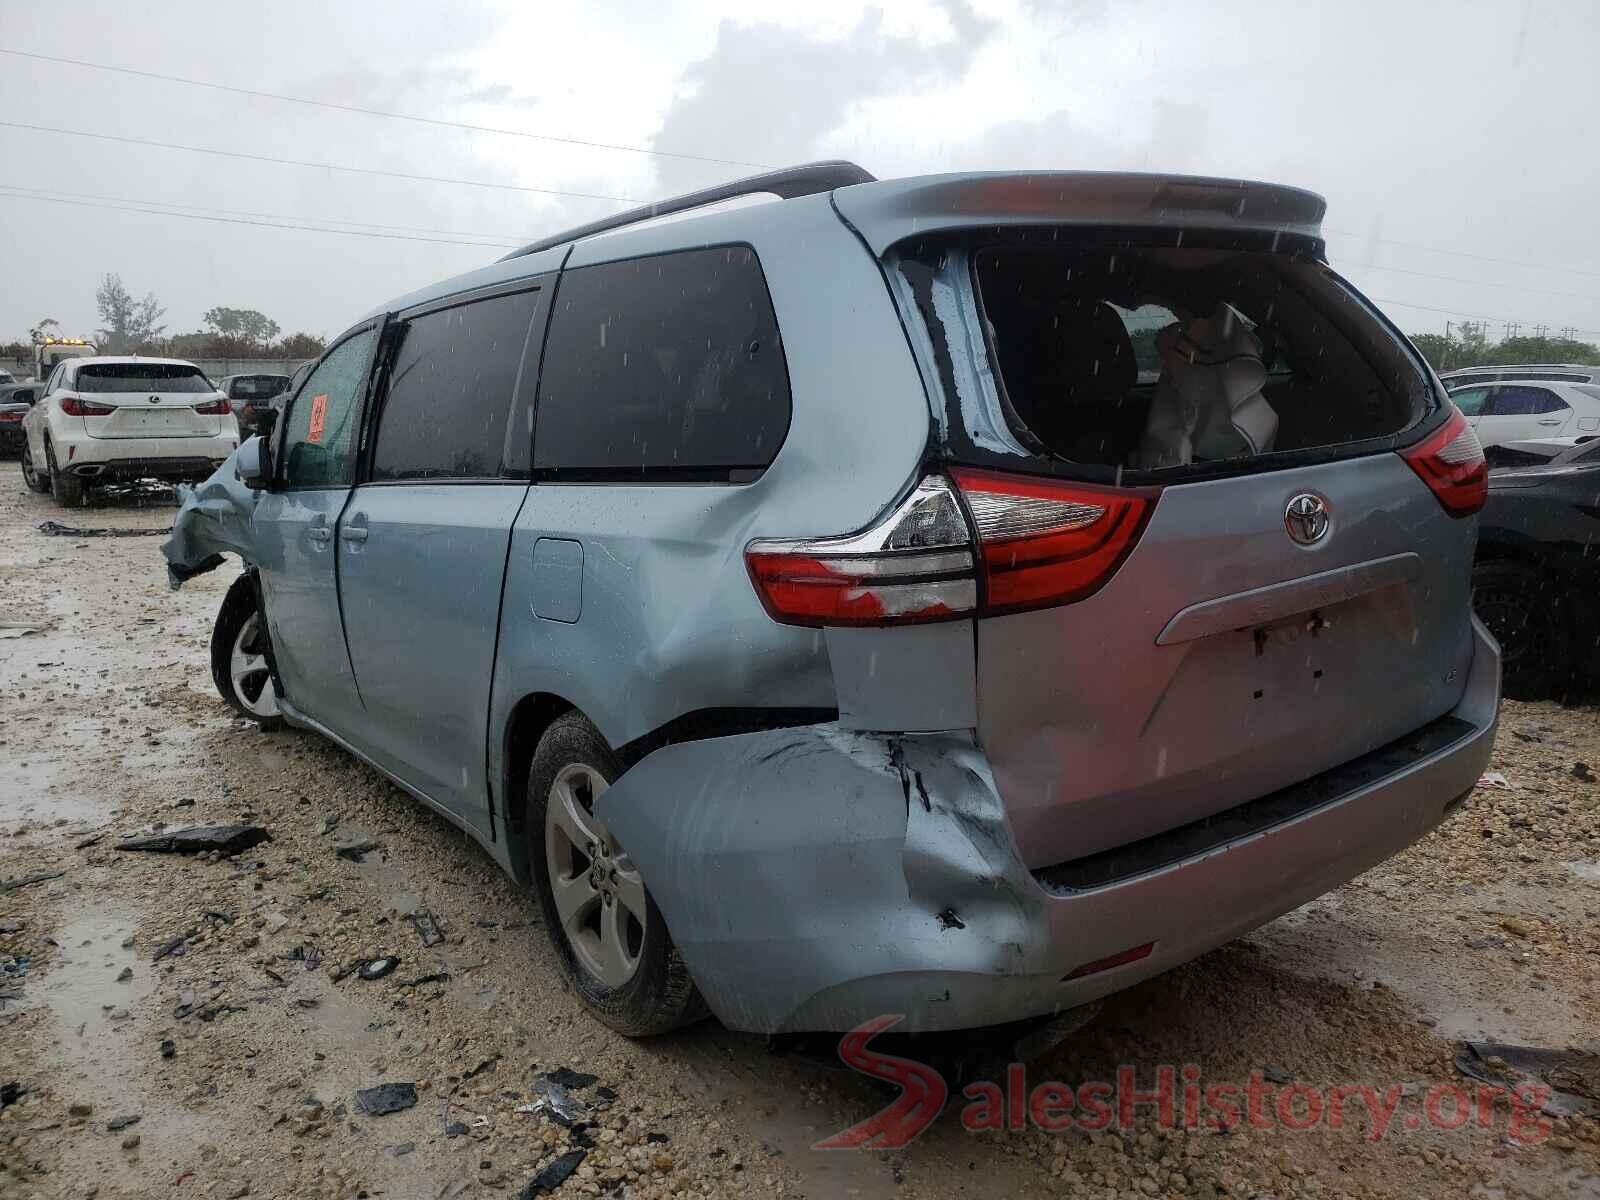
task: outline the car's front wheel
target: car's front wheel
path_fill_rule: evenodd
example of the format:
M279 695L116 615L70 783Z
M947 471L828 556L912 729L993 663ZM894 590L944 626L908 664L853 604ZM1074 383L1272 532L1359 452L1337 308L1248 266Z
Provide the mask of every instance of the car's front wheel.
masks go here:
M1574 630L1564 587L1555 579L1530 564L1504 559L1478 562L1473 570L1473 606L1479 618L1501 644L1503 691L1510 698L1524 700L1550 698L1572 678L1574 663Z
M619 774L618 764L599 732L579 713L568 713L550 724L534 752L527 776L529 861L545 922L566 975L587 1007L614 1030L633 1037L656 1035L701 1018L704 1004L635 865L594 812L595 801Z
M235 581L224 600L215 623L211 644L211 663L214 683L223 699L240 714L253 720L264 729L276 728L282 721L267 656L267 637L254 578L247 574Z
M20 463L24 481L29 490L42 494L51 491L50 481L47 473L38 469L35 465L28 440L25 436L20 455Z

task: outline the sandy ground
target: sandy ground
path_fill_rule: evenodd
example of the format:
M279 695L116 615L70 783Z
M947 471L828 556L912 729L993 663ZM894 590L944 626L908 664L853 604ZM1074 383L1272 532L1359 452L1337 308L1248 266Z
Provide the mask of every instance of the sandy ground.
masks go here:
M1028 1082L1114 1080L1124 1064L1148 1090L1162 1064L1197 1067L1206 1087L1266 1076L1265 1127L1186 1128L1144 1105L1126 1130L965 1129L959 1092L923 1137L892 1152L824 1152L811 1144L883 1107L890 1093L813 1055L706 1024L672 1036L634 1044L594 1022L562 985L533 906L472 843L339 750L301 731L263 733L231 716L211 689L206 654L212 619L235 567L168 593L155 537L45 537L43 520L103 528L162 528L172 517L170 494L129 497L68 513L25 491L14 462L0 467L0 881L55 876L0 892L0 1086L0 1165L0 1197L531 1197L535 1176L564 1153L586 1152L560 1193L632 1196L1600 1197L1600 1129L1588 1118L1547 1119L1497 1103L1456 1129L1426 1118L1431 1089L1467 1084L1452 1065L1460 1038L1600 1051L1600 782L1600 726L1595 709L1508 704L1494 766L1507 786L1482 786L1453 821L1399 858L1248 937L1111 1001L1093 1025L1027 1068ZM116 840L154 827L259 822L273 839L229 859L119 853ZM1380 1138L1362 1103L1351 1100L1340 1128L1285 1129L1274 1097L1342 1085L1392 1091L1397 1109ZM586 1108L571 1130L526 1106L561 1067L596 1077L571 1092ZM415 1084L416 1106L380 1117L357 1111L354 1092L388 1081ZM387 954L402 960L385 979L333 978L345 964ZM335 856L334 847L364 837L382 845L358 864ZM446 940L425 947L410 913L434 915Z

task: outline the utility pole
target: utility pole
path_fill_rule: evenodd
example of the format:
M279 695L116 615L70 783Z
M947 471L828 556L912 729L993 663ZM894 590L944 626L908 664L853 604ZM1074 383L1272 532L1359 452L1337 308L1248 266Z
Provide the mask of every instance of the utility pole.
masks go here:
M1545 324L1539 324L1534 326L1534 337L1542 340L1548 335L1549 326Z
M1562 328L1561 335L1565 340L1575 340L1577 331L1576 327L1567 326Z

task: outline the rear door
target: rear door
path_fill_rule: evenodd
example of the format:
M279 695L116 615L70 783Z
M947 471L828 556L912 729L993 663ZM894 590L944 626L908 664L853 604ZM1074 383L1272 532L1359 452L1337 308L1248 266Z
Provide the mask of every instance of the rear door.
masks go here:
M1531 384L1499 384L1490 389L1476 429L1481 443L1488 448L1509 442L1561 436L1572 415L1571 407L1550 388Z
M361 726L362 708L346 646L340 609L336 565L335 530L356 476L358 437L380 325L374 322L351 332L329 349L291 401L278 445L275 486L261 496L253 518L257 557L276 662L292 706L349 740Z
M490 837L485 780L486 732L504 573L511 530L529 486L533 393L547 288L540 279L502 291L401 314L387 339L384 393L378 412L367 477L355 491L338 527L339 578L347 641L363 703L362 742L377 761Z
M1435 425L1474 457L1470 427L1440 404L1426 365L1344 284L1308 258L1226 245L1210 249L1184 240L1184 249L980 250L935 249L902 273L932 337L924 371L949 399L943 412L946 452L980 538L986 567L977 631L977 728L1025 861L1037 868L1104 851L1208 816L1312 776L1413 732L1459 702L1471 654L1469 584L1475 521L1455 518L1397 449Z

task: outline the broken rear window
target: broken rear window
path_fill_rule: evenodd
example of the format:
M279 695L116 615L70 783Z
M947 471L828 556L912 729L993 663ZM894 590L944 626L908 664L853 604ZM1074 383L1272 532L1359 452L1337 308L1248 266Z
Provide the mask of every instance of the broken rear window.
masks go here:
M1260 250L1122 247L1111 249L1006 247L948 251L901 266L941 357L963 345L978 363L956 408L975 444L1121 470L1165 470L1394 436L1419 420L1435 403L1434 387L1421 361L1354 291L1323 264L1293 254ZM941 370L961 391L964 382L948 366Z

